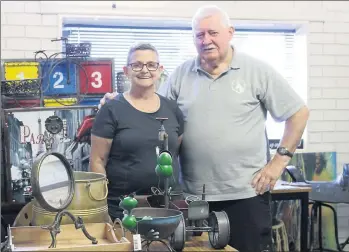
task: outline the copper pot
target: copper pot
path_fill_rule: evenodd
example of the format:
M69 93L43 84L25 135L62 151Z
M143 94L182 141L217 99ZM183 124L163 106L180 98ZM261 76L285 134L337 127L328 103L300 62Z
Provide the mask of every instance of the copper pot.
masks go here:
M75 192L72 200L66 209L76 217L81 217L85 223L96 223L107 222L113 224L108 213L107 197L108 193L108 180L104 174L90 172L74 171L75 188ZM33 212L32 225L36 226L52 224L57 213L45 210L34 197L33 202ZM72 224L72 221L68 216L63 216L61 224Z

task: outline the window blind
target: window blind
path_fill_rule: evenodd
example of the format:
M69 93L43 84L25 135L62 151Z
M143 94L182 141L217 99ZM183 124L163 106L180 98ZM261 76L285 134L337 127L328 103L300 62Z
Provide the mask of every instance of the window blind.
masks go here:
M138 42L147 42L153 44L157 49L159 53L161 63L169 74L180 64L186 60L192 58L197 54L193 41L191 27L174 27L168 28L159 26L147 27L136 26L130 27L116 27L66 23L63 27L63 36L67 37L70 43L88 42L92 43L91 57L114 57L115 73L122 71L122 67L126 64L128 50L131 44ZM239 50L264 61L271 65L285 77L291 85L293 85L295 60L294 54L295 32L291 30L273 31L260 29L236 29L232 42ZM277 123L268 115L267 127L269 138L274 139L281 139L284 127L282 123Z

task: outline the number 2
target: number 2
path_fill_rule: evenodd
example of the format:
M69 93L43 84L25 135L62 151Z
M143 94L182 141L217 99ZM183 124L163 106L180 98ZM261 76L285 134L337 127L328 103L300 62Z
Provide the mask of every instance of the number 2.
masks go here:
M58 75L58 79L54 82L53 87L54 88L64 88L64 85L60 83L63 81L63 73L61 72L55 72L53 76L54 79L56 79Z
M100 88L102 85L102 78L101 80L102 76L101 73L96 71L97 72L93 72L91 75L92 78L94 78L94 81L91 82L92 87L95 88Z

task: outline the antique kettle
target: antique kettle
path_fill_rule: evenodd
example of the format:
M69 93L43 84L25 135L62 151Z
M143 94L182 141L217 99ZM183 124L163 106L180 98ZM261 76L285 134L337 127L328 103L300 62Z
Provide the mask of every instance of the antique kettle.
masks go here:
M107 197L108 193L108 182L104 174L89 172L73 171L67 159L62 154L55 152L47 152L38 157L33 165L31 181L33 191L32 210L32 216L31 225L35 226L48 225L53 223L58 212L67 210L76 217L81 217L85 223L112 223L111 219L108 213ZM73 224L73 220L67 216L63 216L60 224Z

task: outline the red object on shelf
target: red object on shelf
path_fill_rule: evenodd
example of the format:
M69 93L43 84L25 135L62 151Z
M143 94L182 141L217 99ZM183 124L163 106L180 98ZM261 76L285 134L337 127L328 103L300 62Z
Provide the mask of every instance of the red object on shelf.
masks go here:
M84 118L83 121L79 127L76 134L76 140L77 142L81 141L84 136L86 136L90 135L90 132L92 128L95 119L95 115L89 115Z
M40 107L40 99L19 99L17 98L16 100L8 98L3 102L3 107L4 109L15 108L27 108L36 107Z
M112 73L113 73L112 68L112 61L86 61L81 63L81 65L85 70L88 77L88 82L86 85L86 76L81 69L79 73L80 93L81 95L85 95L104 94L108 92L112 92L113 88Z

